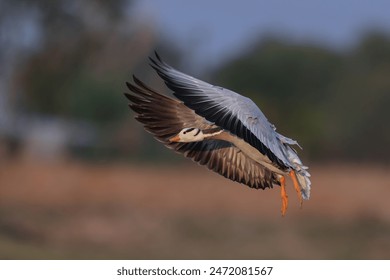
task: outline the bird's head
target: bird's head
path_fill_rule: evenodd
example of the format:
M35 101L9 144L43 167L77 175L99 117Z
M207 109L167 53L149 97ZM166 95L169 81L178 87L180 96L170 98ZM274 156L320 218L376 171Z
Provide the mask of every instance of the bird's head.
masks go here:
M169 139L169 142L192 142L203 141L205 137L202 131L198 128L184 128L176 135Z

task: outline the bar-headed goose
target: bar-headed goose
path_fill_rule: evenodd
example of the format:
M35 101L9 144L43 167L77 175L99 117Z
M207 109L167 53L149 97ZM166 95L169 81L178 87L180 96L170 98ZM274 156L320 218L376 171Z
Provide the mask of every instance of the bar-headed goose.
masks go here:
M303 199L309 199L310 193L310 175L292 147L299 143L276 132L275 126L271 124L252 100L227 89L209 84L178 71L162 61L156 52L156 59L150 58L152 66L179 100L161 94L150 88L133 76L135 84L126 83L132 93L124 93L130 101L129 107L136 112L136 119L144 125L145 129L166 146L201 164L231 180L242 183L252 188L259 189L272 188L274 184L281 187L282 206L281 211L284 216L288 205L288 200L285 188L285 176L291 177L294 187L298 194L301 204Z

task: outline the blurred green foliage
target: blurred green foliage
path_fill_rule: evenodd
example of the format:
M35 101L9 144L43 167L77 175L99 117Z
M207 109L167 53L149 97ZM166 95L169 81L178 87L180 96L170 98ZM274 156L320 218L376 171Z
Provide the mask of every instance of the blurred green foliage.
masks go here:
M108 74L103 77L95 74L92 70L85 66L85 62L74 53L69 54L70 57L65 56L59 58L60 61L54 62L52 57L59 54L53 54L49 51L42 54L44 56L33 59L29 64L24 73L25 77L26 94L23 101L27 110L46 114L59 115L72 119L80 119L104 124L105 123L122 119L127 112L127 108L123 104L123 99L118 98L118 92L121 86L117 84L116 78Z
M293 44L280 39L270 38L261 41L249 51L221 66L214 75L214 82L251 97L277 127L279 132L298 140L305 149L304 154L314 159L367 160L389 162L390 150L387 146L390 142L390 129L388 128L390 100L390 38L384 34L374 32L366 35L355 48L345 51L336 51L309 44Z
M72 119L77 119L103 124L122 119L127 111L117 93L121 88L117 83L124 80L126 76L117 58L110 59L110 55L118 49L122 39L115 39L119 37L125 38L133 34L129 32L121 32L121 27L124 23L126 16L126 8L130 7L132 1L127 0L103 1L90 0L82 2L76 1L56 1L40 0L34 2L19 0L12 5L19 5L40 12L40 29L43 39L41 48L35 53L28 57L21 70L18 77L23 92L20 104L26 111L43 113L47 115L57 115Z

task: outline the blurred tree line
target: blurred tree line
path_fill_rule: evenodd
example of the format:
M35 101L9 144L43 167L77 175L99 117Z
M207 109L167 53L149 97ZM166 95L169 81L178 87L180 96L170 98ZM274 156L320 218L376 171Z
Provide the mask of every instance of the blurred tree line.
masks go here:
M38 45L18 62L10 83L9 90L13 107L21 114L39 114L48 117L54 116L76 121L88 122L97 128L98 133L95 144L88 148L72 148L71 153L86 157L105 158L112 156L139 159L172 158L171 153L154 142L132 118L122 93L125 89L124 82L130 80L132 72L159 90L167 91L147 63L147 57L156 49L168 63L184 71L182 51L171 42L166 41L154 31L153 27L134 21L130 15L133 0L88 0L84 1L70 0L0 1L3 16L1 21L22 22L28 14L33 15ZM280 38L263 38L247 51L228 61L211 73L212 82L239 92L252 98L275 125L279 132L297 140L305 148L304 157L320 160L367 160L389 162L390 154L390 130L387 123L390 119L390 37L381 32L372 32L362 37L361 41L352 49L341 51L331 50L321 46L308 44L294 44Z
M0 0L1 14L0 21L8 26L24 26L31 35L30 46L12 53L12 49L22 44L23 38L12 40L10 39L27 34L23 28L2 28L0 39L8 38L0 48L0 54L17 57L12 62L14 66L13 72L8 82L8 98L17 115L25 116L22 130L28 130L30 125L28 116L40 116L42 120L64 119L78 123L88 124L96 132L95 139L91 145L82 147L69 143L71 154L92 159L126 156L133 152L133 147L144 141L141 128L137 126L130 117L127 100L122 93L125 91L125 81L129 81L133 72L141 73L148 82L155 79L145 63L145 57L152 54L155 49L159 49L174 62L179 62L180 52L173 45L166 41L147 23L134 20L131 14L134 0L114 0L110 1L96 0L79 1L75 0L38 0L34 1L22 0L6 1ZM150 152L134 148L141 158ZM146 141L145 149L153 145L153 139Z
M107 123L122 118L126 111L122 106L124 101L116 97L114 90L118 84L127 79L128 69L134 67L138 59L138 55L146 55L140 44L152 45L151 33L142 29L143 35L127 17L132 1L119 0L109 1L98 0L76 1L53 1L47 0L29 1L17 0L22 7L39 13L39 24L41 47L27 59L16 77L17 82L21 87L18 103L24 110L67 117L101 123Z

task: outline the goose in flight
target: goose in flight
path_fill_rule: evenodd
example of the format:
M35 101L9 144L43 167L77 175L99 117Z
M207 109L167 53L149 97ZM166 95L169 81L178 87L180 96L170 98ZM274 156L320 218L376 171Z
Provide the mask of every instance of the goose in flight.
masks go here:
M302 199L309 199L310 193L310 174L299 158L293 146L299 143L278 133L274 125L269 122L265 116L252 100L227 89L207 83L176 70L163 61L156 52L156 58L150 58L151 65L172 91L176 99L166 96L155 91L133 76L134 83L126 83L131 93L124 93L130 101L129 107L136 113L135 118L142 123L145 129L166 146L219 174L229 179L246 185L252 188L259 189L271 188L275 185L280 186L282 203L281 212L284 217L288 204L288 198L285 187L286 183L286 177L290 177L302 206Z

